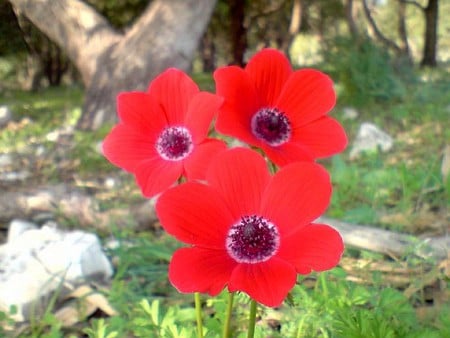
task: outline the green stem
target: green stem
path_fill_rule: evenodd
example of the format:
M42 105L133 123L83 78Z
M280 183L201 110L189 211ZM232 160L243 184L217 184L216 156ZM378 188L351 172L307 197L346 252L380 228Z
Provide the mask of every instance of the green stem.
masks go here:
M255 300L251 299L250 307L249 320L249 324L247 338L253 338L254 336L256 319L256 315L257 303Z
M303 317L300 321L298 325L297 331L296 338L301 338L302 336L303 328L305 321L305 317Z
M271 174L275 174L277 172L277 168L276 164L269 160L269 166Z
M200 293L196 292L194 293L195 307L196 316L197 326L197 337L199 338L203 338L203 331L202 316L201 301L200 297Z
M222 337L225 338L229 338L230 336L230 329L232 310L233 306L234 294L233 292L229 292L228 297L228 301L226 315L223 329L223 333Z
M328 297L328 293L327 276L325 272L321 272L323 273L320 273L320 282L322 289L324 297L326 298Z

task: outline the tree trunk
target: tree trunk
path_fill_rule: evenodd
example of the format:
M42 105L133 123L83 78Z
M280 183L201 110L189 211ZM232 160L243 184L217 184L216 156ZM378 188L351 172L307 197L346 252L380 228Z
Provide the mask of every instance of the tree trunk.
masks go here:
M401 48L409 52L409 44L407 35L407 31L405 19L406 13L406 5L403 1L399 1L398 6L398 31L401 42Z
M427 7L424 8L425 20L425 30L424 43L423 58L421 62L421 66L437 67L436 53L437 55L437 34L438 12L438 0L429 0Z
M211 72L211 73L215 70L216 66L216 47L214 39L212 35L208 32L206 32L200 42L200 55L202 63L202 68L203 72Z
M121 34L113 29L108 22L91 7L79 0L9 0L17 9L25 15L41 30L60 46L74 63L79 71L86 89L83 113L77 127L87 130L97 129L106 122L116 122L115 98L120 91L144 90L151 79L166 68L172 66L188 71L198 43L208 22L215 4L213 0L153 0L140 17L126 33Z
M243 67L245 63L244 59L244 55L247 48L247 30L244 25L245 13L245 1L241 0L228 0L229 9L230 25L230 33L232 53L233 59L232 63Z
M345 5L345 13L347 25L350 33L353 38L357 38L359 36L359 32L354 18L354 11L353 0L346 0Z
M407 30L406 23L406 5L403 1L399 1L398 6L398 32L401 42L400 46L401 54L403 58L409 65L413 64L409 46Z
M278 36L280 40L279 47L285 54L290 59L290 50L297 34L299 33L302 21L303 5L303 0L294 0L292 4L291 15L289 26L288 34L287 34L281 30Z

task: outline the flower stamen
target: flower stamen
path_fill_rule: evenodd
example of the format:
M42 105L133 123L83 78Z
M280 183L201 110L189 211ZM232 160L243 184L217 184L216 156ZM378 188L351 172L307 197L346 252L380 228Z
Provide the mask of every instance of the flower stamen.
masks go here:
M257 263L266 261L274 255L278 249L280 242L280 237L277 227L270 221L262 217L255 215L243 216L240 221L232 226L229 231L226 242L226 248L231 257L240 263Z
M193 148L193 144L192 137L189 131L185 127L179 126L172 127L168 127L161 133L156 142L156 149L159 154L163 159L171 161L176 161L181 160L185 158L192 152Z
M257 138L262 140L272 146L278 146L288 141L291 135L291 126L290 122L284 113L275 108L262 108L252 117L251 124L251 128L252 132Z

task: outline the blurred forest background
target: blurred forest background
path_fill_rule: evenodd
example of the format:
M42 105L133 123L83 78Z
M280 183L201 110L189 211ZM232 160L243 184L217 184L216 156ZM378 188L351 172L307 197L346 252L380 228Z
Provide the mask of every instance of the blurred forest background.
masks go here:
M265 46L275 47L285 52L298 67L315 65L322 68L345 86L348 95L355 96L356 101L362 103L369 99L386 99L405 95L400 81L411 81L413 69L419 66L448 68L450 57L450 23L446 18L450 12L449 1L429 0L410 1L402 0L254 0L221 0L216 3L209 0L187 1L110 0L60 1L53 7L50 0L37 2L21 0L13 0L0 3L0 76L3 88L12 86L35 91L47 86L58 86L63 83L78 83L84 85L86 91L82 117L78 125L81 129L96 129L104 122L115 121L114 96L121 90L143 89L154 76L170 65L195 72L210 72L218 66L226 64L244 65L250 53Z

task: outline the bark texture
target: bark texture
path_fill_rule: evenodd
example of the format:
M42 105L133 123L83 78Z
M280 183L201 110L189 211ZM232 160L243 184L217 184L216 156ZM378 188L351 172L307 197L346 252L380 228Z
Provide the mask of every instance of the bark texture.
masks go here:
M407 29L406 22L406 5L404 2L400 1L398 4L398 32L401 42L400 49L402 50L402 54L405 55L407 60L410 65L412 65L412 58L409 45Z
M96 129L106 122L116 121L115 98L119 91L144 90L152 78L168 67L175 67L185 70L189 69L198 43L208 23L216 1L212 0L153 0L127 32L121 33L113 29L106 19L96 12L96 10L80 0L9 0L15 8L26 16L42 31L65 50L80 72L86 89L86 93L82 116L77 127L87 130Z
M247 48L247 30L244 24L245 14L245 1L239 0L228 0L229 9L230 29L230 36L233 59L232 64L243 66L245 65L244 56L245 52Z
M438 0L429 0L427 7L424 8L425 20L425 35L424 37L425 41L423 53L423 58L421 62L421 66L437 67L437 56L436 58L437 50L437 35L438 13Z
M345 5L345 12L346 20L349 31L353 38L357 38L359 36L359 32L354 18L354 11L353 0L346 0Z

